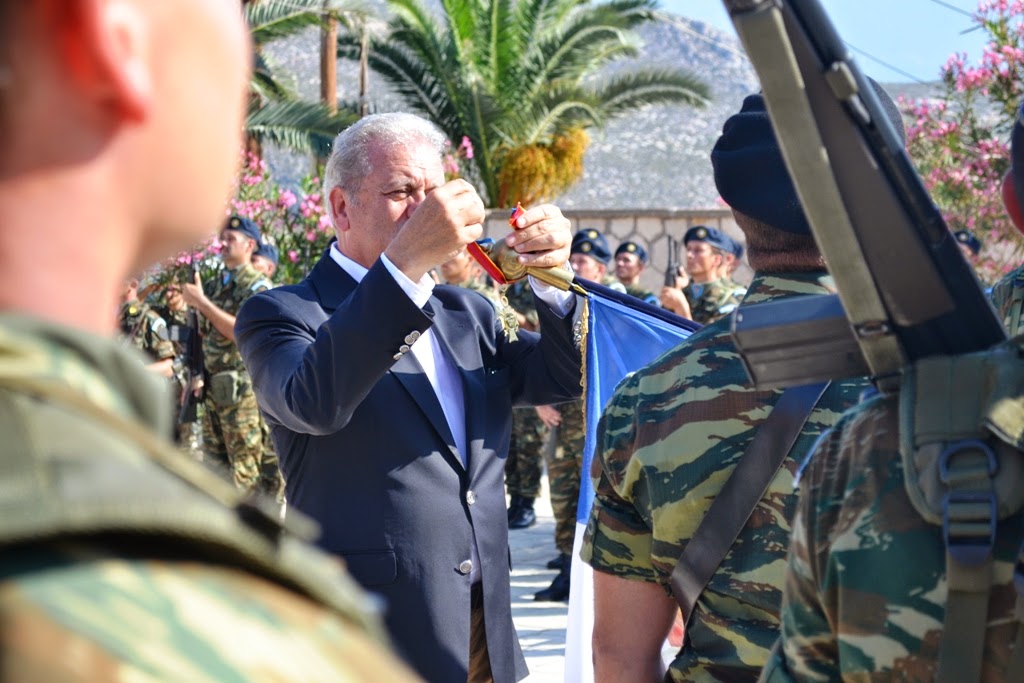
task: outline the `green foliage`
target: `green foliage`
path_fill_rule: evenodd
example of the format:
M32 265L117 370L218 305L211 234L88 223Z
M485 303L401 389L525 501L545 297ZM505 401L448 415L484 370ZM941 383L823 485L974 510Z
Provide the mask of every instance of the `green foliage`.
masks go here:
M342 110L336 113L323 103L302 100L281 78L274 66L264 53L263 48L272 41L288 37L310 27L321 26L326 15L323 0L255 0L245 6L255 53L253 75L250 83L251 99L246 124L248 136L260 143L271 142L294 151L322 155L328 152L332 141L338 132L353 122L356 117L353 111Z
M637 68L605 79L595 76L602 67L638 53L637 26L656 20L655 0L614 0L597 4L580 0L441 0L441 14L433 15L421 0L388 0L393 14L386 35L371 40L368 62L415 110L436 123L453 141L467 136L474 150L471 175L479 180L487 204L491 207L549 199L565 190L582 175L582 155L588 141L585 132L646 105L679 103L702 107L708 99L708 87L686 71ZM359 36L351 33L339 37L339 57L359 58Z

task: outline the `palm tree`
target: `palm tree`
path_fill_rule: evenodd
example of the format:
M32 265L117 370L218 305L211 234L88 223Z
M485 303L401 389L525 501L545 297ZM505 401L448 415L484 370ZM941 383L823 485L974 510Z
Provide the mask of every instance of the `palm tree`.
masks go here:
M357 118L352 109L341 109L324 103L301 99L292 89L282 82L263 49L269 42L291 36L309 27L321 26L330 15L323 0L252 0L244 6L254 45L254 65L250 88L250 102L246 125L251 147L259 148L263 143L271 142L295 151L324 155L328 153L334 136Z
M394 14L386 35L370 41L369 65L415 109L438 124L452 141L468 137L474 148L473 168L489 206L507 206L516 200L529 203L559 195L582 175L582 158L590 139L586 131L646 105L672 103L704 106L708 97L707 87L687 71L664 69L624 69L601 79L595 74L609 63L639 54L636 27L656 19L655 0L612 0L599 4L583 0L440 0L441 14L435 17L421 0L387 0ZM339 36L339 56L352 59L359 56L358 36Z

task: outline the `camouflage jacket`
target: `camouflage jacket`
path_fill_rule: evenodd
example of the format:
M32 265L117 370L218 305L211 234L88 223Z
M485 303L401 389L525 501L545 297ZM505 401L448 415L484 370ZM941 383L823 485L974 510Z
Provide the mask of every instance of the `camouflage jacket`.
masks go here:
M728 320L710 324L620 384L599 421L594 472L596 497L580 556L596 569L630 579L661 583L666 589L675 563L732 470L782 392L753 389L730 337ZM789 523L797 499L792 492L793 473L816 438L856 401L864 382L833 383L808 419L794 447L697 604L689 629L690 645L670 663L670 681L755 681L776 637ZM824 273L756 275L745 301L752 303L826 292Z
M457 283L457 285L470 290L475 291L483 295L493 304L497 306L499 299L497 290L489 278L485 276L480 276L472 278L465 282Z
M167 322L154 310L146 304L134 300L122 304L118 317L121 334L126 342L146 354L152 361L156 361L174 357L177 353L169 337Z
M638 285L626 286L625 289L626 293L629 295L655 306L660 306L658 297L651 291L637 284Z
M697 284L691 281L683 290L684 295L689 303L693 320L704 325L715 321L731 313L740 304L733 283L723 280L715 280L710 282Z
M243 302L254 294L270 289L273 285L265 276L247 263L233 270L224 269L213 281L204 283L204 291L212 303L229 314L236 315ZM229 370L244 370L244 365L236 344L222 335L208 320L202 318L201 327L203 334L203 348L206 371L211 374Z
M943 528L928 522L916 511L907 494L900 451L897 397L877 397L848 412L809 457L799 481L800 493L790 544L780 642L762 676L762 681L885 681L930 682L934 680L947 593ZM1014 615L1014 565L1024 531L1024 515L1018 513L998 525L982 679L989 683L1001 682L1018 627ZM977 628L979 624L964 624L963 628Z
M167 400L159 379L140 367L136 356L108 340L21 315L0 313L0 467L9 486L0 487L0 643L2 680L98 681L103 680L199 681L350 681L413 680L375 641L381 627L361 592L336 563L286 532L275 541L264 526L247 522L255 510L231 507L242 500L235 490L152 435L169 431Z
M1024 329L1024 264L1005 276L993 286L991 294L991 301L1011 336L1019 335Z
M533 292L528 278L524 278L509 285L504 292L510 306L518 313L524 316L528 324L522 327L532 331L539 331L539 321Z

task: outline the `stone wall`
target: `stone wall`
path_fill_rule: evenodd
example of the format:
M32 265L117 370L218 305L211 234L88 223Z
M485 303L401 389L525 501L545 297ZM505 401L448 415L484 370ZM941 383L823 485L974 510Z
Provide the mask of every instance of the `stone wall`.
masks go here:
M656 293L662 285L668 258L668 235L680 241L679 261L685 265L685 252L682 248L681 240L686 230L693 226L702 225L718 228L744 245L745 240L728 209L695 210L653 209L648 210L565 210L564 214L572 221L574 232L583 228L595 228L604 233L613 252L621 241L631 240L643 245L650 255L650 261L641 278L644 285ZM499 239L508 233L508 210L493 210L488 213L485 236ZM748 284L752 274L745 261L734 274L734 279L741 284ZM608 271L613 270L615 264L611 263Z

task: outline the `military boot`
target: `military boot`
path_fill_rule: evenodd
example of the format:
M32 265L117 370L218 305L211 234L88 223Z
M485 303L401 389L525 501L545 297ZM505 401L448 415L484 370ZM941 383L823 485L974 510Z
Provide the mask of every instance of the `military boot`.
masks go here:
M524 529L532 526L536 524L536 515L534 509L534 498L519 497L519 506L515 511L515 515L511 508L509 512L508 529Z
M558 556L546 563L547 569L560 570L570 562L570 556L560 552Z
M510 499L509 506L507 510L507 518L511 529L511 522L518 514L521 503L522 497L516 494L511 494Z
M538 592L534 596L534 601L567 602L569 598L570 586L571 562L566 562L564 566L556 576L548 588Z

